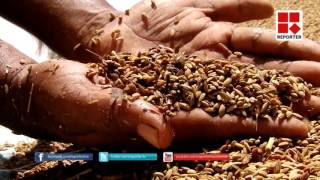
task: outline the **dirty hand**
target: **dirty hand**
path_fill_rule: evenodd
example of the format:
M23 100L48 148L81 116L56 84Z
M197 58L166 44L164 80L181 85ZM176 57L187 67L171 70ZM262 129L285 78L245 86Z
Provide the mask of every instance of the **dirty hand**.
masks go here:
M162 112L156 107L142 100L130 102L123 96L121 88L107 88L103 85L94 84L88 77L89 65L64 59L52 60L38 64L3 42L0 42L0 58L2 62L7 62L10 67L6 82L1 85L0 97L3 103L7 105L0 108L2 115L2 123L12 129L33 137L58 140L91 146L104 145L110 147L130 148L139 147L146 141L158 148L167 148L173 140L191 142L197 139L207 140L240 135L265 135L295 137L307 135L307 127L302 120L293 117L287 121L260 120L258 125L254 119L228 115L221 117L213 117L200 109L196 109L189 112L180 112L168 121L164 120ZM99 76L91 76L95 81L99 81Z
M234 23L256 19L260 19L270 17L273 13L273 6L266 0L245 0L241 1L235 0L226 1L214 0L204 0L200 1L196 0L154 0L152 4L150 0L143 0L130 9L129 15L119 13L117 17L122 17L122 22L117 18L103 27L104 32L99 36L94 36L100 40L97 46L91 42L87 43L97 52L101 55L109 53L113 50L128 52L135 52L142 51L159 44L170 46L184 52L210 58L228 58L235 51L239 51L246 54L241 57L232 57L238 60L255 64L265 68L273 68L287 70L317 86L320 85L320 81L318 77L320 70L320 44L307 39L301 41L289 42L283 42L275 40L275 33L273 30L257 28L241 27L241 25ZM116 37L111 36L112 32L116 32L116 30L120 30Z
M146 102L140 101L130 102L123 100L122 90L117 88L107 88L93 83L88 79L86 74L89 70L89 66L78 62L60 59L58 60L50 60L39 64L17 51L16 49L0 40L0 65L8 65L6 78L5 82L0 81L0 99L3 105L0 107L1 117L1 124L9 127L17 132L38 138L71 142L77 144L96 146L103 145L111 148L129 148L137 145L141 146L141 137L157 148L164 148L171 144L172 137L172 130L163 120L163 115L153 106Z
M265 0L224 1L212 0L199 1L191 0L157 1L153 4L148 0L139 3L129 10L129 15L119 13L117 16L123 18L116 18L102 28L102 33L93 37L94 41L88 41L88 47L102 56L109 53L113 50L136 53L161 44L177 48L181 51L209 58L228 58L235 51L240 51L248 54L241 57L231 57L244 62L254 63L262 67L288 70L314 84L319 85L320 83L316 77L320 64L316 61L320 59L320 45L312 41L306 39L300 42L280 42L275 40L274 31L265 29L242 27L233 23L264 18L271 16L274 8ZM234 135L266 135L289 136L306 136L308 127L301 121L296 119L284 122L262 120L257 132L255 128L255 121L251 119L244 120L240 117L226 115L222 118L210 116L201 110L196 109L189 113L181 112L169 121L173 125L175 133L175 139L192 141L194 139L204 138L209 139ZM312 96L303 103L297 105L295 110L307 116L319 113L319 106L317 102L317 97ZM280 58L287 58L293 60L304 59L299 61L275 60ZM261 58L263 56L274 57L271 59Z
M256 120L232 115L226 115L222 117L213 117L199 109L195 109L190 112L181 112L167 121L163 121L163 114L155 107L145 102L139 101L131 103L123 101L121 90L116 88L108 89L93 84L86 78L87 66L78 62L52 60L41 64L33 64L29 76L27 67L17 75L16 81L12 81L14 87L19 87L20 80L29 77L23 86L26 91L20 95L24 111L28 105L30 92L32 92L32 98L30 102L30 112L25 117L30 119L25 122L31 127L37 127L51 136L54 135L65 141L70 141L78 144L93 145L103 144L113 146L119 145L123 147L136 138L142 137L154 146L164 148L171 144L172 140L192 142L201 139L211 140L216 138L243 135L288 136L286 137L307 136L307 125L302 121L295 118L285 121L272 121L260 120L257 127ZM272 54L275 58L283 56L298 59L316 60L319 56L317 44L307 40L302 42L303 48L299 49L300 45L296 43L280 44L273 39L272 31L238 27L230 22L236 22L267 17L271 15L273 11L271 5L264 1L216 1L175 0L171 1L156 1L156 6L151 7L150 1L142 1L130 10L129 16L120 13L123 22L119 23L119 18L105 24L101 31L97 28L98 35L91 36L90 32L82 39L80 48L75 50L76 56L75 60L86 58L80 50L88 49L102 56L109 53L113 50L127 52L134 52L143 51L160 44L177 47L182 51L199 55L205 57L228 57L231 51L243 51L249 54L261 55ZM308 107L313 107L313 113L319 113L316 97L312 97L299 105L310 115ZM56 50L72 52L72 48L68 49L63 45L56 45ZM311 73L303 78L312 82L315 71L302 71ZM243 56L242 61L254 61L255 59ZM92 29L89 23L85 28ZM313 61L305 61L309 63L318 63ZM287 68L291 71L295 68ZM67 52L65 56L70 57ZM94 59L85 59L89 61Z

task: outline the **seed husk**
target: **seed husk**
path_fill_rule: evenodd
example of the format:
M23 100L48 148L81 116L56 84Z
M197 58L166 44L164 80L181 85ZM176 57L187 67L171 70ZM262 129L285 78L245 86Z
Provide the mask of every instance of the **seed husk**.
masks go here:
M116 17L117 16L113 13L109 13L109 21L112 22Z
M76 51L81 45L82 44L78 43L73 47L73 51Z
M144 11L141 15L141 19L143 23L144 23L147 28L149 24L149 17L148 16Z
M129 16L130 14L130 10L128 9L126 10L125 11L125 15Z
M118 25L121 25L123 20L123 18L124 17L120 16L118 18Z
M227 78L223 83L225 86L228 85L232 82L232 78Z
M151 8L153 9L157 9L157 7L156 3L152 0L151 1Z
M106 78L106 82L119 86L123 86L125 91L129 96L128 100L136 98L130 98L134 93L138 93L151 103L160 107L167 109L168 114L172 114L176 111L183 110L187 111L197 108L201 108L205 111L213 116L228 114L235 114L253 118L259 120L259 118L272 120L279 119L288 119L293 116L301 118L301 115L293 113L291 106L292 103L303 99L305 94L299 92L304 92L308 84L301 79L295 77L289 73L285 73L277 70L261 70L252 65L238 62L219 59L213 59L204 61L195 56L189 56L182 53L177 53L172 49L164 46L160 46L145 52L140 52L137 56L129 53L117 53L112 51L111 55L107 55L98 66L98 75ZM116 30L111 34L114 39L120 38L120 31ZM134 81L136 88L129 88L129 84ZM142 18L146 20L148 16L142 12ZM294 94L294 89L298 89L298 93ZM272 83L274 81L278 81L279 85Z
M34 83L32 83L31 86L31 88L29 92L29 96L28 100L27 111L25 112L29 113L30 111L31 106L32 96L34 88Z
M270 152L273 146L275 138L274 137L270 137L265 149L266 149L267 152Z
M225 113L225 108L224 104L221 104L219 108L219 116L222 117Z

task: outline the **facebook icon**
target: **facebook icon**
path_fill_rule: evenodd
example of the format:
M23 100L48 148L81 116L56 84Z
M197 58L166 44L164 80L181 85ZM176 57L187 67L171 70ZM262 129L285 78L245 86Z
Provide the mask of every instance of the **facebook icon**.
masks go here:
M109 160L108 155L109 157L108 152L99 152L99 162L108 162Z
M35 160L37 163L45 161L44 160L45 154L42 152L36 152L35 155Z

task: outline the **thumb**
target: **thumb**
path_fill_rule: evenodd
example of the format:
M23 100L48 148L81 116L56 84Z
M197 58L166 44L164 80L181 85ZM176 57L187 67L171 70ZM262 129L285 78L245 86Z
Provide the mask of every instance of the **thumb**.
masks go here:
M121 100L115 103L117 103L113 116L119 125L120 129L126 133L130 134L135 133L142 137L148 142L154 146L158 148L164 148L168 147L171 143L173 138L173 132L170 125L165 120L163 117L163 113L160 113L158 109L153 105L142 100L137 100L132 102Z

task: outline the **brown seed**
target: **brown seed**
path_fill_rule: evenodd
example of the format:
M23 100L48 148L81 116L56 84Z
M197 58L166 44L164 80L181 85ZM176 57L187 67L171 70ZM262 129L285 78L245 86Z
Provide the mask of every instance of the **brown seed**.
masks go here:
M235 147L239 149L243 149L245 147L240 143L239 143L236 141L232 141L231 146L234 147Z
M299 91L298 94L299 96L304 97L305 97L305 95L304 91Z
M269 102L268 101L266 102L262 105L261 112L262 113L266 111L269 105Z
M126 11L125 9L125 15L129 16L130 14L130 12L128 8Z
M147 100L149 102L150 102L154 99L156 98L154 97L156 96L152 95L148 97Z
M286 111L286 118L289 119L293 116L292 111Z
M224 86L228 86L227 85L231 84L232 80L232 78L228 78L223 82Z
M94 45L98 44L98 42L96 38L94 36L91 40Z
M141 16L141 19L143 23L147 26L149 25L149 17L148 16L144 11Z
M277 145L280 147L285 148L289 146L289 142L281 142Z
M210 105L211 104L207 101L201 101L201 105L204 107L209 107Z
M157 10L157 6L156 3L152 0L151 1L151 8L155 10L156 8Z
M124 17L120 16L118 18L118 25L121 25L123 20L123 18Z
M282 112L278 114L276 119L279 120L281 120L285 118L285 114L283 114Z
M224 105L225 104L221 104L219 108L219 116L222 117L225 113L225 109L226 109Z
M112 22L116 17L117 16L113 13L109 13L109 21Z
M188 86L189 85L182 84L181 87L183 90L190 91L191 92L192 91L192 87ZM178 80L178 77L177 78Z
M237 51L233 53L235 54L233 55L239 56L237 57L242 56L242 53Z
M179 105L181 109L188 111L190 110L190 106L188 104L180 102Z
M204 101L204 99L206 95L206 93L201 93L201 95L200 95L198 100L200 103L203 99Z
M304 117L297 113L293 113L291 114L299 119L303 119Z
M97 29L96 31L95 29L95 34L96 36L100 36L104 31L104 29Z
M213 113L214 112L214 108L213 107L210 107L206 108L203 110L209 113Z
M237 105L233 104L235 105L231 105L226 111L227 113L231 113L230 112L235 110L237 107Z
M171 177L173 173L173 169L170 169L166 172L165 179L170 179L170 177Z
M185 76L188 76L192 74L191 70L190 70L188 67L186 71L185 69Z
M119 29L115 29L117 30L114 30L111 34L112 39L115 39L119 37L121 32Z
M273 146L275 138L274 137L270 137L266 146L266 148L265 148L267 152L270 152Z
M177 102L174 104L174 108L178 111L180 111L180 104L181 103Z
M156 172L152 175L155 177L164 177L164 174L161 172Z
M77 44L73 47L73 51L75 51L82 45L79 43ZM20 62L21 64L21 61Z
M234 90L238 95L243 96L245 95L241 92L241 91L236 88L234 88Z
M242 111L242 115L245 117L247 117L247 112L246 111Z
M251 85L253 86L253 88L257 91L261 91L262 89L260 85L255 83Z
M230 95L228 93L224 92L220 92L219 95L221 95L222 99L225 101L230 101L232 99Z
M135 93L131 95L132 99L132 101L134 101L140 98L141 94L140 96L140 93Z
M28 62L24 59L22 59L19 61L21 65L23 65L27 63Z

